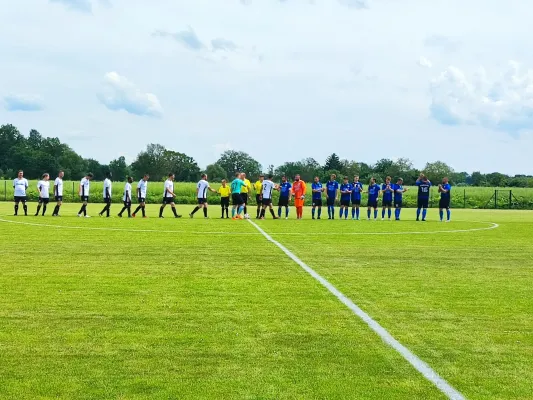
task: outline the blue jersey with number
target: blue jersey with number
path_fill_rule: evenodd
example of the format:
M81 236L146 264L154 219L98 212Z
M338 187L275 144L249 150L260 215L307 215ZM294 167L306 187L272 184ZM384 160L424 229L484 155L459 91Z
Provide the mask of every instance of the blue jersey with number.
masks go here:
M318 200L322 198L322 190L323 186L322 183L318 182L319 183L314 182L313 184L312 182L312 191L313 191L312 195L312 199L314 200ZM315 190L320 190L319 192L315 192Z
M372 202L377 201L379 195L380 187L378 184L370 184L368 188L369 201Z
M341 196L341 200L344 201L349 201L351 197L351 192L353 189L352 184L349 183L345 184L344 183L340 185ZM341 193L343 192L349 192L347 193Z
M280 197L284 198L288 198L291 190L292 186L289 182L285 182L280 184Z
M339 189L339 185L337 181L328 181L326 186L327 192L327 197L330 198L336 198L336 194L338 189Z
M359 200L361 200L361 191L363 190L363 186L361 182L353 182L352 184L353 190L351 196L352 201Z
M448 191L446 192L441 192L441 199L446 200L450 199L451 185L449 184L444 184L443 183L442 188Z
M384 183L381 188L383 192L383 201L392 201L393 195L393 191L392 187L393 185L389 183L389 184Z
M394 201L397 202L401 202L403 198L403 185L395 184L393 185L392 185L394 192Z
M417 180L416 182L416 186L418 186L418 198L429 198L430 194L430 191L431 183L429 180L425 181Z

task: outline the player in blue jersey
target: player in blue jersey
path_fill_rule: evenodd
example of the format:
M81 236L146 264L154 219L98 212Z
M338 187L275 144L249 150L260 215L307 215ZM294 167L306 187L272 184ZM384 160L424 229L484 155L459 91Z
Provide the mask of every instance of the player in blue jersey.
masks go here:
M403 193L405 193L408 189L403 187L403 180L402 178L398 178L397 183L393 185L394 195L395 220L399 221L400 220L400 216L403 203Z
M352 203L352 220L359 220L360 210L361 198L361 194L363 191L363 185L359 180L359 176L355 176L352 185L351 201Z
M279 192L280 192L278 204L278 217L281 218L282 212L282 207L285 207L285 218L288 219L289 211L289 204L291 200L292 194L291 196L292 190L291 192L292 185L287 180L286 176L281 177L281 182L279 186Z
M370 181L368 189L366 193L368 193L367 212L367 217L369 221L371 218L371 209L374 208L374 220L377 220L378 216L378 200L380 192L380 185L376 184L376 180L373 176Z
M440 220L442 223L444 215L443 210L446 209L447 215L446 222L450 222L451 216L450 206L451 196L451 186L447 177L444 177L441 185L440 183L439 186L440 197L439 204L439 212Z
M346 220L348 217L348 210L350 206L350 202L351 196L353 189L352 185L349 181L348 177L344 177L343 182L340 186L340 209L339 218L343 218L343 213Z
M319 177L315 177L312 186L312 219L315 219L315 212L318 207L318 214L317 219L321 219L322 198L322 194L325 189L320 181Z
M388 218L390 221L392 213L393 193L394 193L393 186L391 183L391 177L387 176L384 185L383 183L381 188L382 192L382 220L386 219L385 218L385 212L387 208L388 214Z
M334 213L335 204L338 198L338 193L339 185L336 179L336 175L332 174L329 180L326 185L326 192L328 211L328 219L335 219L335 211Z
M416 220L419 221L421 212L422 212L422 221L426 220L427 209L429 205L430 189L432 184L424 174L420 174L420 175L416 182L416 186L418 187L417 214Z

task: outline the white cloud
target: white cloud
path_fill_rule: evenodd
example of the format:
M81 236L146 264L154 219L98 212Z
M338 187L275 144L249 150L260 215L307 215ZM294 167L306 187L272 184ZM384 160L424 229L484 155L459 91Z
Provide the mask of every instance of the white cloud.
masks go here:
M222 153L229 150L233 150L233 149L232 145L228 142L224 143L219 143L215 144L212 146L213 150L213 154L215 157L219 157Z
M63 5L68 9L73 11L77 11L85 13L91 13L92 11L92 4L90 0L48 0L52 3L58 3Z
M489 80L485 69L481 68L469 78L463 71L453 66L449 67L432 81L430 90L432 98L430 109L432 117L441 123L447 125L478 125L489 129L507 132L514 135L523 130L533 130L533 70L522 71L518 63L510 61L507 69L497 79Z
M418 61L418 65L424 68L430 68L432 67L432 63L430 60L423 56L420 56L419 60Z
M8 111L40 111L44 109L44 106L42 100L39 96L33 95L20 95L12 94L4 97L4 108Z
M142 92L136 85L129 81L126 77L122 76L115 72L110 72L105 75L104 82L104 90L97 95L99 99L108 109L116 111L119 110L124 110L129 113L141 116L160 117L163 115L163 110L158 99L155 94Z

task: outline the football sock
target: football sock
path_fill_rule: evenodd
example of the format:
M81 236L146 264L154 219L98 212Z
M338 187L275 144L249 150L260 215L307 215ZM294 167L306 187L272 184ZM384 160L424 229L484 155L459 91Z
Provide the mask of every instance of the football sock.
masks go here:
M385 217L385 208L383 208L382 211L382 219L386 218Z
M133 214L137 214L138 212L142 207L141 205L138 205L134 212L133 213Z
M417 220L418 220L420 216L421 210L420 208L417 208L416 217L417 215Z
M288 206L286 206L285 209L285 217L288 217L289 213L290 210Z
M371 215L371 211L369 208L367 211L367 218L370 219Z
M261 214L262 211L260 207L257 207L257 211L256 216L257 217L259 218Z
M331 206L329 206L327 207L328 211L328 218L331 218Z
M224 215L225 207L222 205L221 208L221 216L223 219Z
M78 214L82 214L84 209L84 205L82 205L78 213Z
M318 208L318 218L322 218L321 217L322 208L320 208L322 207Z
M36 213L35 216L39 215L40 209L41 209L41 205L39 204L37 207Z
M178 215L175 207L172 207L172 210L175 217L177 217L177 215Z
M15 215L17 215L19 207L18 203L17 205L16 203L14 207Z
M145 213L145 206L142 206L141 211L142 209L142 216L145 217L146 216Z
M449 209L447 209L447 220L449 221L451 218L451 210Z
M229 213L228 215L229 211L227 206L225 209L226 213L226 217L229 218Z
M42 215L44 216L47 210L47 206L45 203L43 206L43 210Z
M160 208L159 217L162 217L164 208L164 206L161 206Z
M191 213L191 215L193 215L200 209L198 208L200 207L196 206Z
M245 204L244 209L244 214L247 214L247 207Z
M27 215L28 208L26 204L23 204L23 207L25 215Z
M401 209L397 208L395 210L395 219L399 219L399 214L400 214L399 212L400 210Z
M275 214L273 209L270 209L270 212L273 218L275 218ZM262 215L264 218L265 214L265 210L262 211Z
M59 205L56 205L53 212L53 215L58 215L59 209Z
M427 209L423 209L422 214L422 219L425 220L427 212Z
M374 209L374 219L377 219L378 217L378 210L376 209Z
M339 213L339 218L342 218L343 214L344 208L341 207Z
M234 218L236 213L236 209L234 208L232 208L232 218Z
M351 213L353 219L354 218L355 218L356 209L354 208L352 208L352 215Z
M315 218L315 210L316 212L315 208L312 208L312 218Z
M356 218L359 219L360 211L360 209L358 208L356 208Z
M237 214L240 215L243 211L244 210L244 206L239 206Z
M208 215L207 208L208 207L204 207L203 210L204 217L207 218Z
M131 217L131 207L127 207L128 217Z
M278 217L281 218L282 214L282 207L278 207Z
M392 212L391 208L388 208L387 213L388 213L388 217L390 220Z
M439 213L440 221L443 221L444 212L441 210L439 210Z
M348 217L348 208L345 208L344 213L345 219L349 218Z

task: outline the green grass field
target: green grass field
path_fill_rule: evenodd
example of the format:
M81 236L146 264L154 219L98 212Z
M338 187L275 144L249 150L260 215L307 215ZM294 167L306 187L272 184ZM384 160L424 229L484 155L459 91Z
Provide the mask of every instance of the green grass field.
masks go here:
M101 205L89 204L91 219L75 218L79 205L65 204L61 218L12 216L12 203L0 203L0 399L438 399L447 398L335 297L247 221L219 220L219 207L210 208L210 219L169 218L157 219L157 205L148 206L148 219L97 218ZM430 210L427 223L413 222L414 210L403 210L403 221L312 221L307 208L304 220L265 220L256 224L342 292L468 399L532 399L533 385L533 211L454 210L451 224L436 223L437 211ZM179 214L189 214L191 206L179 205Z
M494 194L496 189L503 190L498 196L497 203L498 208L507 208L509 201L509 190L512 190L513 196L512 203L514 208L527 209L533 209L533 188L502 188L480 187L452 187L452 205L456 208L483 208L489 202L488 206L493 207L495 201L489 201ZM196 204L196 183L186 182L175 182L176 204ZM147 201L151 203L159 203L163 196L163 182L149 181ZM79 202L78 193L79 182L64 181L64 199L68 202ZM12 181L0 181L0 200L12 200L13 194ZM102 202L103 182L92 181L90 202ZM409 191L404 194L404 207L416 207L417 199L416 200L417 187L409 187ZM113 202L121 202L124 186L124 182L113 182ZM28 193L30 200L34 201L38 200L37 181L31 181ZM435 186L431 191L431 207L437 207L439 195ZM311 185L307 184L308 192L306 204L311 206ZM210 202L215 203L219 201L217 194L209 193ZM211 182L212 187L217 189L221 185L216 182ZM255 205L255 191L250 202ZM366 194L363 194L363 202L366 202ZM274 192L274 199L277 199L278 193ZM53 183L51 183L51 192L53 192ZM134 191L136 187L136 181L133 185Z

